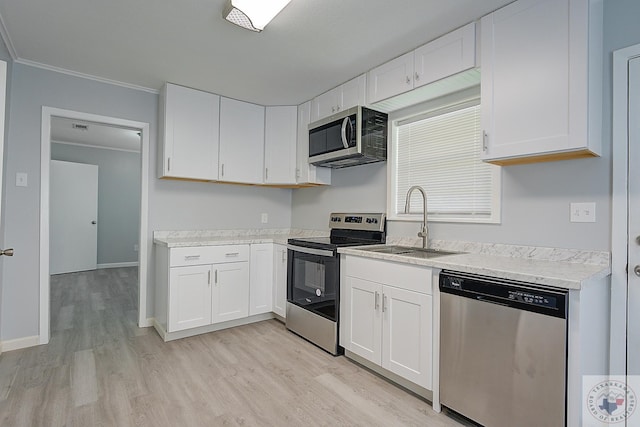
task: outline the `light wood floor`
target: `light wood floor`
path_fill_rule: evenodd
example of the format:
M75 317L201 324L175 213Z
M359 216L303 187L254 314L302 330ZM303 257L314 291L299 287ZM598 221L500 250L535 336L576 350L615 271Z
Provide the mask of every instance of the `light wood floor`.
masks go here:
M51 339L48 345L4 353L0 357L0 426L7 426L375 426L461 426L443 414L436 414L427 403L341 357L333 357L286 330L278 321L272 320L171 342L165 344L153 329L136 328L137 272L136 268L118 268L53 276L51 283Z

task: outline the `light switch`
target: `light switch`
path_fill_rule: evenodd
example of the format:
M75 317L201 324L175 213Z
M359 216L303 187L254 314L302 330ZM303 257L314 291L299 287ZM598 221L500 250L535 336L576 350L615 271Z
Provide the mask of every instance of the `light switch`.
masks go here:
M19 187L27 187L28 185L28 177L27 173L22 173L18 172L17 174L16 172L16 186Z
M596 222L596 204L592 202L588 203L570 203L570 222Z

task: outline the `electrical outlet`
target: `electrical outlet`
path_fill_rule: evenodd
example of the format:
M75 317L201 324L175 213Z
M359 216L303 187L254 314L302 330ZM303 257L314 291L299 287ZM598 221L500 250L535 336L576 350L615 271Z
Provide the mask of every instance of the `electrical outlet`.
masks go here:
M592 222L592 223L596 222L596 205L593 201L588 203L570 203L570 221L573 222Z
M18 187L27 187L28 185L28 177L27 173L22 173L18 172L20 173L16 173L16 184L14 184Z
M268 223L268 214L266 213L262 213L261 216L261 222L264 224Z

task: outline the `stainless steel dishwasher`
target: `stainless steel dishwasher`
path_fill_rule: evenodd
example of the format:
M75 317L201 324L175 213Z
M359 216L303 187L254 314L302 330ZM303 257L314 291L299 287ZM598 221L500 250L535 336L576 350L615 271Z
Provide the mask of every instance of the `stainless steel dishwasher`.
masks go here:
M491 427L566 426L566 380L568 292L560 289L551 289L529 284L447 271L440 273L441 310L440 355L440 398L441 404L484 426Z

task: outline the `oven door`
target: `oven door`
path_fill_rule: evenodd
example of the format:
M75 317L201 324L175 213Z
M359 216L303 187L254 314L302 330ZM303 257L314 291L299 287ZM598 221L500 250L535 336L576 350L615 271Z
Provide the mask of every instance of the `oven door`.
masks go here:
M287 301L333 321L337 321L338 309L339 281L339 258L334 251L302 247L289 244L288 249L287 296Z

